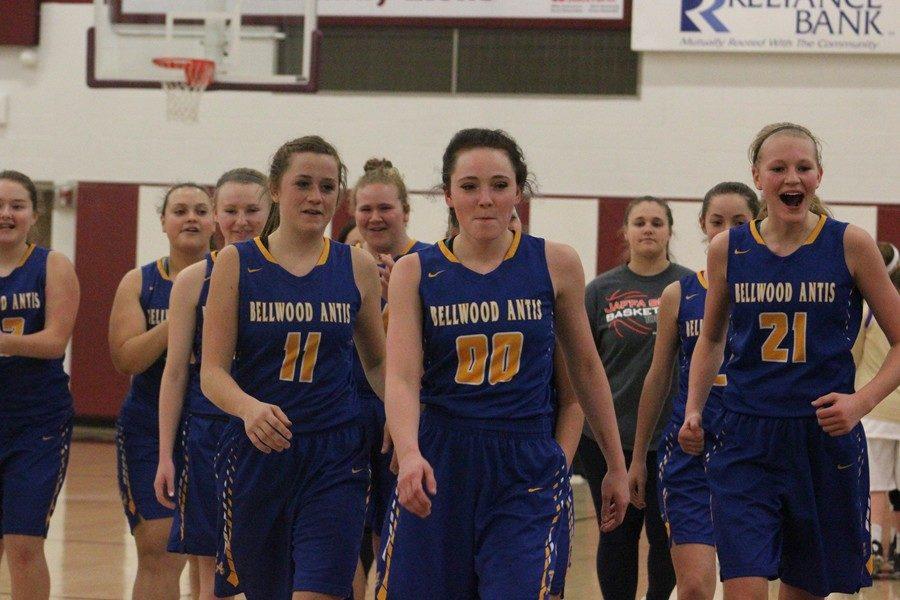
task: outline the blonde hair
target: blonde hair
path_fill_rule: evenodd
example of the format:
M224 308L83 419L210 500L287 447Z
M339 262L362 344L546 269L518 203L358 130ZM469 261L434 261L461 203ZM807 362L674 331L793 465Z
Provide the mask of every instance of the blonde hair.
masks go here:
M410 207L408 199L408 193L402 176L397 169L393 166L391 161L385 158L370 158L365 164L364 169L364 173L359 179L354 187L351 199L351 209L355 210L356 203L355 196L357 191L368 185L377 183L388 185L393 185L397 190L402 209L405 214L410 213Z
M748 156L752 166L756 166L761 148L765 141L774 135L783 133L797 137L805 137L813 143L815 154L816 165L822 167L821 150L821 142L809 129L801 125L789 122L779 122L764 126L757 134L749 147ZM831 216L831 212L820 198L814 194L810 203L809 210L815 214ZM764 219L767 215L767 204L763 202L756 219Z

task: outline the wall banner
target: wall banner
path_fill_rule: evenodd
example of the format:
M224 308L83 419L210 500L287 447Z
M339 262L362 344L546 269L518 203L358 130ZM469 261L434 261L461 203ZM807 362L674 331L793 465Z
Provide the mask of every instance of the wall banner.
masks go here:
M620 20L624 18L624 0L318 0L317 10L320 17L415 19L549 19ZM158 15L176 11L189 12L209 10L209 0L120 0L122 15ZM243 14L254 16L298 16L304 13L304 2L297 0L243 0L241 8ZM234 6L234 0L218 0L227 10Z
M900 53L900 0L634 0L632 20L632 49L639 51L685 51L894 54Z

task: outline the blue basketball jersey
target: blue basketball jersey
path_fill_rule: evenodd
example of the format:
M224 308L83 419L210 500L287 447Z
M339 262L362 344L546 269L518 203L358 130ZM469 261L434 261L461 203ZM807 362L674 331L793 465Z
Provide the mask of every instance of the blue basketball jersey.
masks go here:
M810 402L830 392L853 393L855 369L851 351L861 321L861 296L846 265L843 240L847 224L822 216L804 244L788 257L777 256L766 246L755 221L730 230L727 275L732 311L728 339L732 356L727 365L728 381L723 400L724 407L734 412L765 417L808 417L816 413Z
M357 387L357 392L361 400L372 400L383 405L383 404L369 384L360 360L358 354L354 354L354 376ZM395 261L407 254L417 252L428 247L428 244L415 240L411 240L410 245L402 252L394 257ZM386 303L382 297L381 306L383 311Z
M679 354L680 375L679 380L679 391L673 402L672 419L683 423L687 398L691 360L699 335L705 309L705 302L708 285L705 272L700 272L682 277L679 281L681 290L679 311L677 317L678 336L680 345ZM711 418L718 409L721 402L722 391L727 382L724 372L724 363L709 394L704 410L703 424L712 422Z
M158 421L158 403L161 379L166 359L165 351L153 364L144 371L132 377L131 386L122 410L123 416L129 419L136 419L143 423L156 429ZM146 329L149 330L166 320L172 283L169 273L168 258L162 258L141 267L142 282L139 302L144 314Z
M313 432L344 424L359 418L359 406L353 380L353 328L361 303L361 297L354 279L350 247L327 239L317 265L306 275L298 277L281 268L260 238L236 244L240 257L239 310L237 344L232 374L242 390L261 401L279 406L292 422L294 431Z
M72 401L68 386L69 379L63 368L63 358L45 359L0 355L0 414L3 418L43 416L71 409ZM16 268L8 275L0 278L0 330L7 334L20 335L34 334L44 329L46 298L45 292L47 258L51 250L29 244L24 256Z
M211 274L217 252L214 251L206 256L205 275L196 306L194 340L191 355L191 363L189 369L189 381L186 393L186 405L191 414L221 417L227 416L224 412L207 399L202 392L200 382L200 371L202 351L202 332L204 320L204 314L207 301Z
M546 260L544 240L517 232L504 260L494 271L483 275L466 268L443 241L419 252L421 267L420 297L422 301L424 367L421 402L441 408L456 417L484 419L519 419L552 416L551 391L555 334L553 316L554 292Z

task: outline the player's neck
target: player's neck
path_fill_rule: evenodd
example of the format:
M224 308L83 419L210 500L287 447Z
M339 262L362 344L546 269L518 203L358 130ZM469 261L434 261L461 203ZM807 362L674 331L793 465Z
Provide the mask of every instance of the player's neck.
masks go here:
M510 230L506 230L497 238L485 240L481 240L468 236L464 230L454 239L453 253L466 266L478 272L486 273L491 271L502 263L514 239L514 233Z
M302 260L308 257L318 258L322 253L324 241L323 232L315 231L293 231L289 233L282 227L280 227L269 236L269 249L274 255L293 256Z
M199 251L187 251L172 247L170 250L168 264L168 274L170 279L174 279L183 269L201 260L205 257L207 251L201 248Z
M820 216L808 211L806 217L803 221L788 222L769 216L760 223L760 234L768 244L783 245L801 244L806 241L812 231L819 222Z
M653 276L659 274L669 267L671 263L665 255L650 257L635 254L631 256L627 265L630 270L636 274L642 276Z
M401 254L410 246L411 239L404 231L404 234L387 247L377 247L367 242L364 242L364 249L368 251L376 260L380 260L380 255L385 254L393 257Z
M20 241L6 246L6 244L0 245L0 269L4 272L10 271L19 264L28 248L28 241L24 239Z

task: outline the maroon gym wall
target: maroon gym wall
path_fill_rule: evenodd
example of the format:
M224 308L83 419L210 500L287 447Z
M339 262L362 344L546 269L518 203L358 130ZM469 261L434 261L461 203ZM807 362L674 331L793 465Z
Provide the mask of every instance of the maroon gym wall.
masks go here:
M76 414L81 417L116 418L130 381L128 376L116 372L112 364L107 341L108 317L119 281L136 263L139 185L124 184L79 182L78 188L76 223L75 267L81 286L81 303L73 337L71 362L72 386Z

